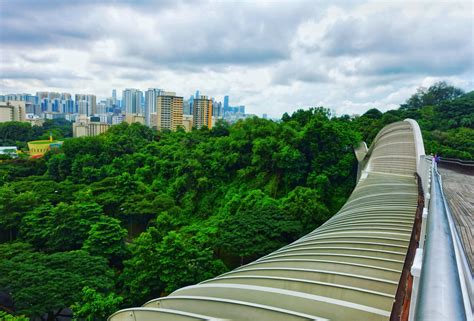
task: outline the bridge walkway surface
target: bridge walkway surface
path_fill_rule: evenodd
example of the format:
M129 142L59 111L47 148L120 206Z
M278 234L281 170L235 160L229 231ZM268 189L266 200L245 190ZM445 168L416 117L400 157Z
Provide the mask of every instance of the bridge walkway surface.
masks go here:
M474 266L474 175L459 172L453 169L443 168L443 166L439 166L438 170L442 177L443 185L443 190L447 199L451 212L455 219L455 224L459 234L472 271Z

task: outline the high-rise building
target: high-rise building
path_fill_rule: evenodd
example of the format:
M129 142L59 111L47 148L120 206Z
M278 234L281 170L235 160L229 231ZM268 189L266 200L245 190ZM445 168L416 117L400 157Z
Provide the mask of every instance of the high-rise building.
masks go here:
M0 105L0 122L16 121L20 121L21 122L25 121L25 102L23 101L9 101L5 102L1 102Z
M225 96L224 97L224 104L223 109L224 107L224 113L229 111L229 96L227 95Z
M198 89L195 94L195 98L198 99L200 98L200 92Z
M151 123L150 116L152 114L156 114L156 106L157 98L160 94L162 91L161 89L153 88L149 88L145 93L145 103L144 108L145 124L150 127L151 127Z
M79 114L88 115L88 116L97 114L97 110L96 97L95 95L87 94L76 94L75 97L76 110Z
M39 114L40 113L39 109L38 98L35 96L30 94L24 93L20 94L14 94L0 95L0 100L1 102L14 101L21 101L25 102L25 107L26 113L35 113Z
M183 97L179 97L173 92L163 92L157 97L156 106L156 114L151 114L151 126L155 127L159 130L167 129L175 131L179 127L183 126Z
M58 112L61 98L61 93L57 92L37 92L36 94L40 108L40 113L47 112L47 113Z
M99 115L103 115L107 113L107 109L108 105L107 99L106 101L101 101L98 103L97 104L97 114Z
M222 102L213 101L213 109L212 111L213 117L221 118L223 116L222 103Z
M142 104L142 97L143 95L141 91L137 89L130 88L123 90L122 99L122 106L125 112L125 114L143 114L141 106Z
M194 99L193 106L193 127L200 128L206 125L209 129L212 128L212 100L207 98L207 96L200 96L200 99Z
M183 115L191 115L192 117L192 100L184 100L183 103Z

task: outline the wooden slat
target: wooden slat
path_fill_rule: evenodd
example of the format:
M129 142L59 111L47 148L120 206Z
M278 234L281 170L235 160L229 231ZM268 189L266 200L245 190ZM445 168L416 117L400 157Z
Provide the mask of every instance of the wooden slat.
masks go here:
M454 216L455 224L458 230L472 270L474 263L474 176L463 173L459 173L451 169L443 168L438 168L443 180L443 190L447 199L452 215Z

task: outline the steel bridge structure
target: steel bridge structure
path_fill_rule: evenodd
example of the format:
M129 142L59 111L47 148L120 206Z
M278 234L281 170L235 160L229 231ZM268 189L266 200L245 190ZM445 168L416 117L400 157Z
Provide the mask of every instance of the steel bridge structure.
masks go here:
M472 320L473 297L472 292L472 275L443 195L435 163L425 153L420 129L416 121L408 119L385 126L378 134L369 148L363 143L355 149L359 165L358 182L347 202L332 218L316 229L298 240L248 264L204 282L176 290L168 296L154 299L139 307L121 310L109 317L109 321L196 320L269 320L273 321L326 320L352 320L371 321L394 320L450 320L455 321Z

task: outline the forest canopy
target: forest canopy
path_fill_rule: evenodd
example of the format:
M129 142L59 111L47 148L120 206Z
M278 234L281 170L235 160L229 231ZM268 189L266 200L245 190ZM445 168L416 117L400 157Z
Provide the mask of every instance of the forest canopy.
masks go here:
M48 153L41 159L18 158L0 161L0 292L11 297L10 319L24 320L28 317L41 317L45 320L54 320L64 308L71 308L77 320L100 320L118 309L142 304L147 300L169 293L175 289L207 279L253 260L295 240L321 225L343 205L355 185L357 164L352 148L362 140L370 142L384 125L407 118L416 119L421 126L427 152L467 159L474 159L474 92L466 93L443 82L421 89L397 110L382 112L374 108L357 117L333 117L326 108L301 109L277 122L254 117L231 125L221 122L210 130L206 128L189 132L158 132L136 123L112 126L105 134L93 137L71 138L66 123L51 123L49 128L28 128L18 123L0 123L0 145L15 144L23 148L27 140L42 138L53 126L64 142L62 149Z

